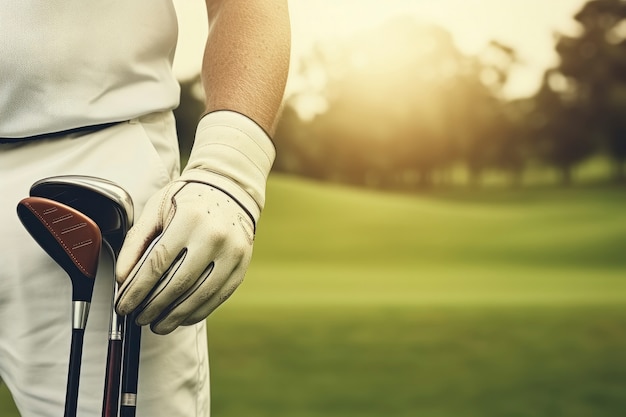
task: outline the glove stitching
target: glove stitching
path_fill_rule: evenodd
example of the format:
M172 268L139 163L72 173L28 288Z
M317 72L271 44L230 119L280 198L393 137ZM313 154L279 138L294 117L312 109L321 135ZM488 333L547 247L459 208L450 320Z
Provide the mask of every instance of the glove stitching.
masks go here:
M230 193L222 188L201 180L189 179L190 180L184 179L186 180L175 180L178 181L188 183L197 183L209 186L214 188L220 191L229 196L232 200L236 202L239 207L246 213L251 220L253 225L254 233L256 233L256 222L251 212L236 198ZM208 169L201 168L193 168L190 170L199 170L203 172L214 174L218 175L227 180L231 182L240 188L242 188L239 184L232 179L228 177L224 177L221 173L215 172ZM258 208L258 203L256 203L255 199L250 196L257 206Z
M178 192L184 187L184 185L177 190L169 197L170 191L174 186L174 181L168 185L166 190L164 193L164 198L162 198L159 205L158 216L159 221L161 230L164 231L167 227L173 218L177 208L175 197ZM172 209L169 212L165 221L162 221L166 206L168 202L172 205Z
M158 243L163 235L163 231L162 233L155 237L148 247L146 249L144 253L135 266L133 270L129 276L120 290L116 304L116 308L118 308L120 304L124 304L126 298L129 290L134 287L136 277L139 271L145 264L149 256L153 249Z
M272 156L266 152L265 148L251 135L247 132L237 127L231 125L223 124L214 124L201 128L197 133L203 133L208 130L214 127L220 127L232 129L238 131L246 137L259 148L263 152L270 162L272 160ZM199 148L213 143L213 142L205 144L199 144ZM273 148L274 147L273 143L270 138L266 136Z
M212 174L228 182L241 191L250 198L251 202L255 204L259 211L262 211L262 206L252 194L245 188L245 184L242 183L221 171L217 171L203 166L194 166L185 170L179 179L179 181L190 182L197 182L213 186L219 189L235 199L244 210L249 211L240 200L236 198L230 193L212 183L203 180L193 179L187 179L185 174L196 171L207 174ZM264 199L264 195L260 194L258 199Z
M262 127L255 121L245 114L235 110L224 108L225 109L213 110L203 113L199 119L199 123L205 119L212 118L210 115L216 116L218 117L222 114L235 114L239 116L243 116L244 119L254 126L254 130L255 129L261 130L266 137L273 143L272 139L267 131ZM218 124L217 120L211 122L215 124ZM224 122L220 122L219 124L225 123Z
M133 270L126 280L127 284L122 287L116 303L116 309L120 304L124 304L126 298L128 293L135 285L135 279L140 270L142 269L150 255L166 231L174 216L177 206L174 197L184 186L182 187L169 197L172 205L172 210L170 210L166 220L162 221L163 215L170 190L174 187L175 182L171 182L164 191L164 196L159 203L158 216L157 216L161 232L152 240L135 266ZM147 294L138 305L139 305L151 294Z
M210 143L203 144L198 146L198 149L202 149L207 148L211 146L220 146L231 149L240 154L246 159L251 162L251 164L264 176L262 177L267 177L265 168L262 167L258 164L245 153L235 147L231 145L219 142L214 142ZM266 153L267 161L271 167L272 163L271 159ZM189 158L192 159L194 158Z
M197 291L209 278L211 274L215 268L215 261L211 261L204 270L192 287L191 287L186 291L166 308L161 314L152 324L156 327L160 323L167 319L170 314L177 308L197 292ZM183 322L189 315L193 314L193 311L186 316L179 322Z
M185 260L187 253L187 248L183 248L159 279L148 294L135 310L139 312L137 319L138 318L165 289L173 279Z

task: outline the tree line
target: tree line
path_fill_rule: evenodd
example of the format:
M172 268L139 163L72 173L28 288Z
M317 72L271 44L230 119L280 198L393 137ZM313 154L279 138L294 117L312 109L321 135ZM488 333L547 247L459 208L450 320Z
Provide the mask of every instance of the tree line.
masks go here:
M572 172L579 164L596 155L604 155L612 162L614 182L626 183L626 0L591 0L573 16L581 27L577 35L555 34L555 47L560 63L545 72L541 86L533 96L509 101L503 93L515 65L521 65L514 49L495 40L476 56L464 55L456 46L450 33L441 27L425 25L408 18L398 18L375 30L341 42L319 44L299 65L297 75L301 88L287 98L274 140L277 148L275 170L317 179L388 189L411 189L451 183L454 171L462 166L470 184L480 185L486 172L504 172L512 185L520 185L528 168L539 164L556 168L564 185L572 182ZM198 80L183 83L183 99L177 112L180 138L193 137L187 126L193 126L202 106L192 96ZM188 145L181 139L183 156Z

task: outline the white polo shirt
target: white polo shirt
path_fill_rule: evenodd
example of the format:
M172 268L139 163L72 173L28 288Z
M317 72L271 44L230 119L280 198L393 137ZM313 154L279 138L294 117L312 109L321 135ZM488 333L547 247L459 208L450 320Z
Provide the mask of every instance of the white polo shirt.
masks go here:
M130 119L153 112L173 109L179 102L179 86L172 71L172 64L177 38L177 22L174 7L170 0L0 0L0 138L17 138Z

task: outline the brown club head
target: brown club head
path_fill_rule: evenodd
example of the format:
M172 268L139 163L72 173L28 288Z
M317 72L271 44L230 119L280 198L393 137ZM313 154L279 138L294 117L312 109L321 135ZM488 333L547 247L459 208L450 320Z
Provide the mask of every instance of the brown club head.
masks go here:
M91 301L91 297L97 270L99 256L102 243L102 238L100 230L94 221L82 213L64 204L44 198L36 197L28 197L19 202L17 209L18 216L27 230L37 242L68 274L72 280L73 296L73 301Z

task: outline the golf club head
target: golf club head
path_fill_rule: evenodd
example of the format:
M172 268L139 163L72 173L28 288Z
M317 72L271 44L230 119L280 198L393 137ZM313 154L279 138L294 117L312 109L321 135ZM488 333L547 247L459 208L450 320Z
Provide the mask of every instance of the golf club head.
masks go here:
M38 181L31 186L30 195L42 197L61 202L85 214L96 222L100 229L104 240L116 258L119 253L126 233L133 223L134 211L132 199L124 189L112 181L96 177L75 175L48 177Z
M73 208L53 200L37 197L28 197L19 202L17 209L18 217L27 230L35 240L67 273L72 281L73 292L72 297L73 301L79 301L90 302L92 296L97 269L102 240L101 233L96 223L86 215Z

